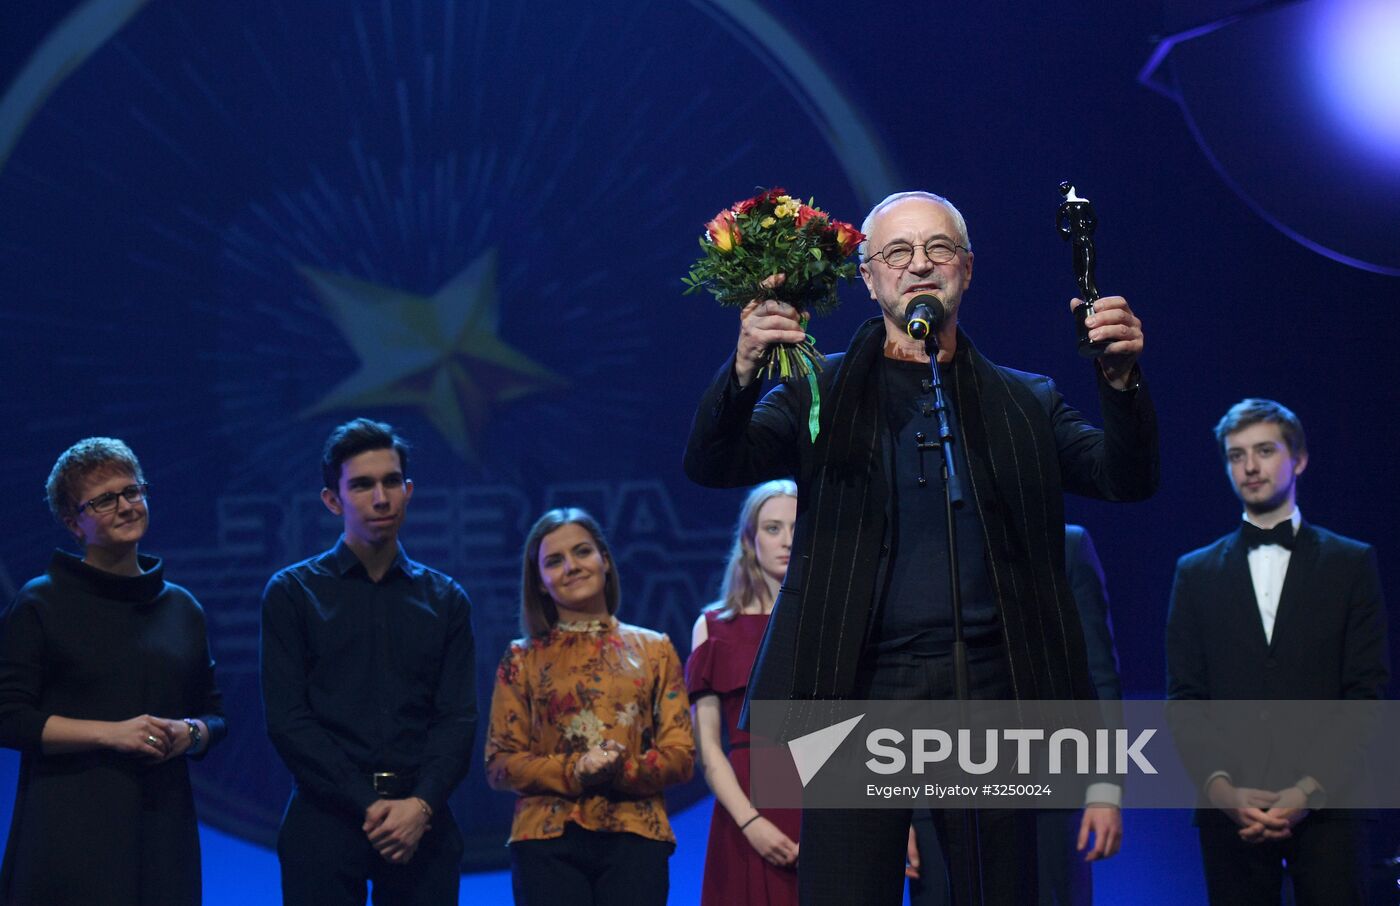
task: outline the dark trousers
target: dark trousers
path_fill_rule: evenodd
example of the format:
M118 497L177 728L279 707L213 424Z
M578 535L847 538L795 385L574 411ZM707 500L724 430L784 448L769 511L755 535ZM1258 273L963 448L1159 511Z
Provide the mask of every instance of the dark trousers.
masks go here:
M1082 812L1048 809L1035 811L1039 906L1093 906L1093 891L1091 867L1075 849ZM950 903L949 876L942 859L940 843L930 810L917 810L912 819L918 842L921 864L919 878L909 880L910 906L946 906Z
M282 821L277 844L284 906L365 906L368 884L373 884L372 901L375 906L457 906L463 839L448 807L439 807L413 858L404 865L390 864L375 851L362 829L363 818L328 806L295 792Z
M801 855L798 861L800 899L803 906L837 906L899 904L903 895L903 871L911 814L911 809L809 809L803 812ZM949 869L951 902L960 906L973 902L972 891L980 884L983 904L1022 906L1037 900L1036 829L1033 810L987 810L931 810L944 859ZM853 698L871 700L949 700L954 694L952 657L890 654L863 665ZM970 687L973 698L988 700L1011 699L1006 651L999 643L969 648ZM970 858L974 840L978 841L979 859Z
M669 858L674 845L624 832L589 831L569 822L563 836L545 840L518 841L510 844L512 884L516 906L666 906L669 888Z
M1203 815L1199 834L1209 901L1218 906L1277 906L1281 902L1285 861L1291 878L1297 906L1347 906L1364 903L1362 866L1365 856L1362 821L1319 814L1303 819L1288 840L1249 844L1239 839L1236 825L1221 816Z

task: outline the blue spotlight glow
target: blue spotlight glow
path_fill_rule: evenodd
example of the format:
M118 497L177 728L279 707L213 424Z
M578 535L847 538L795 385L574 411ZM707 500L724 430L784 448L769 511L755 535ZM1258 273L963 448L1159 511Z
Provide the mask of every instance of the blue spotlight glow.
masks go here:
M1318 94L1334 122L1357 143L1391 163L1400 165L1400 3L1395 0L1327 0L1317 4L1313 39L1312 67Z

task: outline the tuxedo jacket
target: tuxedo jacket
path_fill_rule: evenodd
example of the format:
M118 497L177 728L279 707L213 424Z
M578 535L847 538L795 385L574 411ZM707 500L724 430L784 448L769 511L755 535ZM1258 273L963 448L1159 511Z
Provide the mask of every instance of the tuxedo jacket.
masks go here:
M877 369L884 341L883 321L874 318L858 331L845 356L831 356L820 376L820 437L814 441L809 433L810 392L804 381L780 385L759 402L759 380L741 389L733 377L733 359L724 365L699 405L686 453L685 471L694 482L713 487L738 487L774 478L794 477L800 490L790 566L750 677L749 699L816 700L849 697L869 635L889 554L887 534L891 496L884 445L889 441ZM1096 428L1065 402L1050 379L987 363L961 332L948 391L960 422L969 467L963 488L983 523L989 570L1009 658L1013 691L1019 699L1095 698L1084 652L1084 638L1064 568L1063 490L1117 500L1142 499L1155 490L1158 469L1155 414L1145 387L1120 393L1100 381L1105 430Z
M1360 700L1380 698L1389 675L1384 605L1372 547L1305 522L1299 527L1283 584L1271 639L1266 638L1252 582L1241 529L1179 559L1172 590L1166 641L1169 698L1176 700ZM1186 760L1200 782L1217 770L1230 772L1234 784L1276 789L1290 785L1314 769L1296 759L1310 744L1329 736L1323 726L1289 726L1278 732L1261 720L1258 731L1235 727L1248 737L1243 745L1231 745L1225 733L1217 746Z

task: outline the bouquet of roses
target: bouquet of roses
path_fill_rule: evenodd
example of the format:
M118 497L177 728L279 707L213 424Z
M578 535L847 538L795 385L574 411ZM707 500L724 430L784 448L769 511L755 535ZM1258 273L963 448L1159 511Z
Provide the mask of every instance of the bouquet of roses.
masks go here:
M858 266L850 258L865 237L849 223L833 220L810 200L805 205L778 187L723 209L708 224L699 241L703 253L684 279L686 295L707 288L723 306L742 308L757 299L772 298L793 305L800 313L802 328L805 332L811 313L826 314L838 306L837 280L853 278ZM768 378L776 374L783 379L809 377L821 367L822 358L810 335L800 344L778 346L771 352L765 369ZM776 287L770 277L785 274L785 279Z

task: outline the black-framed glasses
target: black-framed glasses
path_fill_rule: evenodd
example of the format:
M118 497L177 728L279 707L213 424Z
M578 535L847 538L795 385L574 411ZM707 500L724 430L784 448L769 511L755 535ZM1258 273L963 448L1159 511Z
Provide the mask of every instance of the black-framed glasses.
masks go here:
M871 260L879 258L888 266L895 269L907 268L913 262L915 248L922 248L930 262L934 264L947 264L956 258L958 249L967 250L964 246L948 242L944 239L933 239L919 246L906 242L898 241L888 244L879 252L871 256Z
M77 512L81 513L86 510L96 514L103 514L111 512L116 508L118 499L122 498L133 504L145 498L149 487L148 483L142 482L129 485L118 491L107 492L78 505Z

